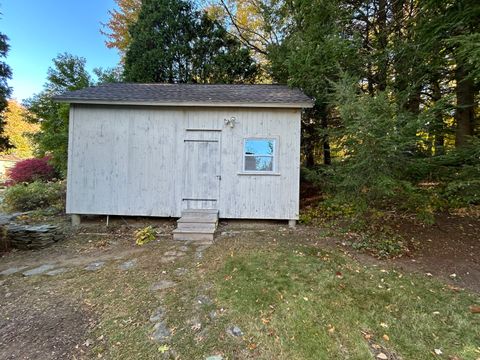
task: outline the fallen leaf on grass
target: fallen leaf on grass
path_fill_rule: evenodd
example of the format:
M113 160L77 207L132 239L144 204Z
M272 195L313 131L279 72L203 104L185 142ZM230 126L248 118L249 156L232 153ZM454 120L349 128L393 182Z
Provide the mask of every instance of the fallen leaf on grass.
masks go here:
M388 335L386 333L385 335L384 333L383 338L385 341L389 341L390 339Z
M373 336L369 333L364 331L362 331L362 333L365 339L368 340Z
M169 350L169 346L167 345L163 345L159 347L158 346L158 351L163 354Z
M447 285L448 289L449 289L456 292L460 292L462 289L459 287L451 285Z
M437 355L442 355L443 353L441 349L434 349L434 353Z
M479 306L474 305L470 306L470 309L471 313L478 313L476 314L480 313L480 306Z
M387 355L383 353L379 353L376 357L379 359L383 360L387 360L388 359Z

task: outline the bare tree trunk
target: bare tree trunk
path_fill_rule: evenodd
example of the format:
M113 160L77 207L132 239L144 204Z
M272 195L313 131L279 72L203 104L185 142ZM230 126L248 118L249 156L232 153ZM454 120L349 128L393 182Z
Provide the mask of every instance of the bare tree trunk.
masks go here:
M386 88L387 84L388 58L386 53L387 49L387 40L388 36L387 31L387 15L386 0L379 0L378 3L379 7L378 14L378 34L379 44L380 58L378 61L378 72L377 76L378 80L378 90L383 92Z
M323 114L322 115L321 122L321 126L324 131L323 138L322 137L323 156L324 164L327 165L331 165L331 157L329 140L327 132L328 126L328 120L327 116L329 116L325 113Z
M434 155L440 155L444 154L444 123L442 111L437 109L435 113L436 124L434 126L434 134L435 138L434 143ZM441 99L442 95L439 81L435 78L432 82L432 99L436 105Z
M455 115L454 117L456 121L456 139L455 143L456 147L465 145L468 141L468 137L469 137L474 135L475 115L474 109L475 101L475 89L474 82L468 75L463 65L459 64L457 67L455 74L456 84L456 95L457 103Z

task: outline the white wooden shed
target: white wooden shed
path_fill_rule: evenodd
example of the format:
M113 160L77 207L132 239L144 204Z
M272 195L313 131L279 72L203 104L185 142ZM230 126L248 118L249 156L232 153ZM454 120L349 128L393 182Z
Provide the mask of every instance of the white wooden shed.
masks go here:
M186 210L216 212L220 218L250 219L273 219L296 220L299 215L300 123L302 109L312 107L314 102L299 90L280 85L209 85L187 84L107 84L66 93L55 99L72 104L70 112L67 201L67 213L76 215L91 214L169 217L181 217Z

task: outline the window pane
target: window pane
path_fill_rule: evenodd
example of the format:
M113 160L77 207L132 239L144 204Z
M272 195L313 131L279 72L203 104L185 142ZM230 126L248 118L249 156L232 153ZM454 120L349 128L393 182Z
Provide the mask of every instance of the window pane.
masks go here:
M246 155L274 155L274 144L275 140L271 139L246 139L245 142L245 148L244 150Z
M265 156L245 156L245 171L273 171L273 157Z

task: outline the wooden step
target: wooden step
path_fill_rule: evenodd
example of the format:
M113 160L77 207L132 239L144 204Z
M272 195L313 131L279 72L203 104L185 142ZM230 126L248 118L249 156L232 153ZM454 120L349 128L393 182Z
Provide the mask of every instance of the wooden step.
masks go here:
M214 239L214 232L205 232L193 231L181 230L177 229L173 231L173 239L175 240L192 241L213 241Z
M218 218L213 216L207 216L200 217L186 216L182 216L179 220L178 218L177 223L212 223L216 224L218 222Z
M182 216L185 216L191 214L202 214L200 215L208 214L212 214L218 217L218 210L214 209L187 209L182 211Z
M216 229L216 223L211 222L205 223L207 222L189 222L183 221L185 222L178 222L177 225L177 230L205 230L214 232Z
M173 232L173 236L174 240L209 241L213 241L214 237L214 234L218 224L218 210L206 209L188 209L183 211L182 212L182 216L177 222L177 228Z

